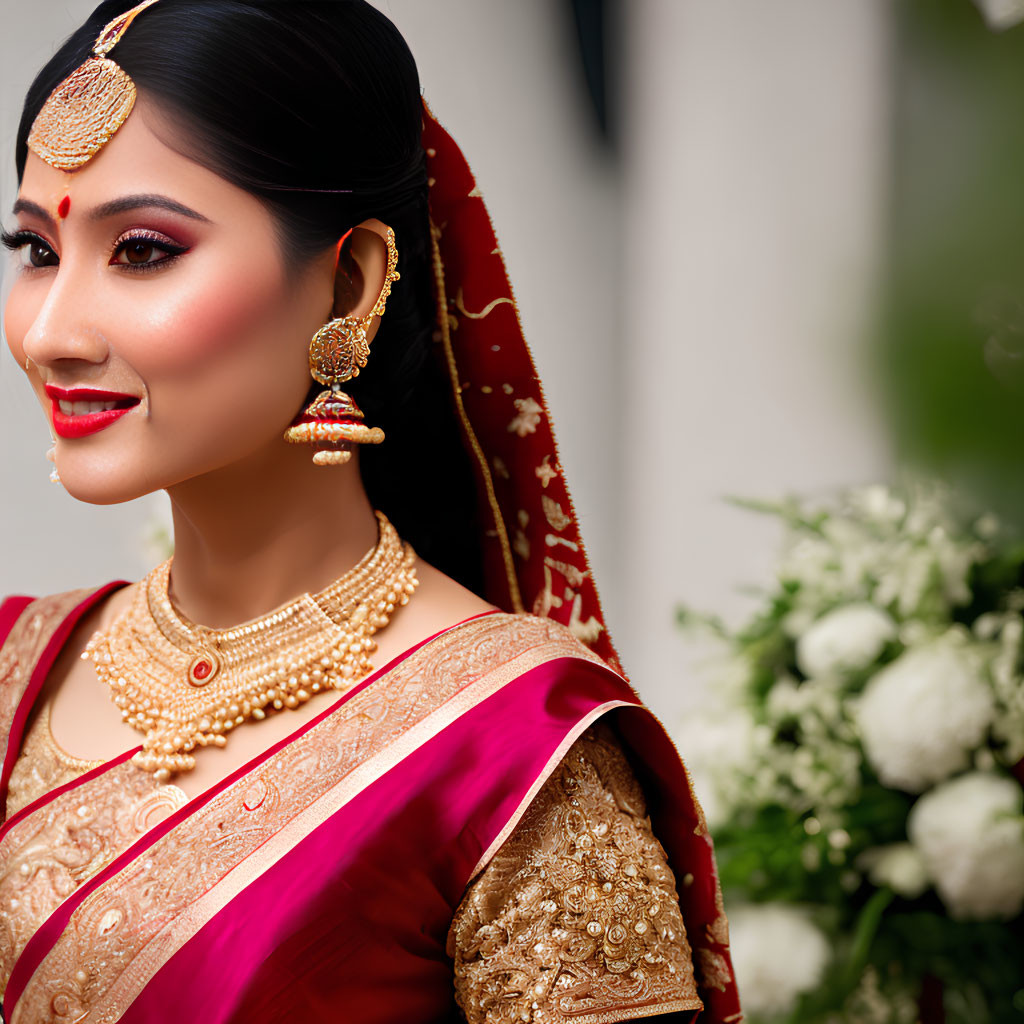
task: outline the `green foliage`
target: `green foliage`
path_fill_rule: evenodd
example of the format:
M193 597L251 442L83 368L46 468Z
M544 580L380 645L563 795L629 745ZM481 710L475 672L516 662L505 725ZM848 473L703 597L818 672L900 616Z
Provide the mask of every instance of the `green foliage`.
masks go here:
M1024 525L1024 327L1024 193L1024 26L1000 33L989 32L974 5L964 0L904 0L893 7L897 21L894 131L892 135L894 178L890 210L890 259L884 277L887 295L879 327L878 372L901 454L966 487L1015 525Z

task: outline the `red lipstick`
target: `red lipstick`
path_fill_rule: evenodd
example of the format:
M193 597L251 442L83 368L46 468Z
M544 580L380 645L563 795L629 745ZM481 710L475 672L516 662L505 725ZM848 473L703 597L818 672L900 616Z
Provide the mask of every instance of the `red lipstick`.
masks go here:
M88 436L106 428L139 404L140 399L136 396L89 388L78 388L64 389L48 383L44 388L52 403L52 422L55 433L62 438L70 439ZM61 409L61 403L102 403L112 407L92 411L80 408L68 412Z

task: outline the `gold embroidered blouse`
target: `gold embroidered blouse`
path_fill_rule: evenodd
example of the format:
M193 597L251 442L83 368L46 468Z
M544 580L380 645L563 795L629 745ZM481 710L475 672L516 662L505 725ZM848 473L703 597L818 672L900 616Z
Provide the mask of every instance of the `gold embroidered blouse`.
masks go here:
M20 754L12 770L6 805L6 815L8 819L30 803L61 786L100 766L103 762L82 760L71 756L61 749L52 736L49 704L45 704L39 710L26 732Z
M641 789L611 728L597 723L578 739L527 809L511 836L468 889L456 913L448 936L448 953L454 959L456 998L469 1024L510 1024L523 1021L545 1024L602 1024L701 1008L674 878L661 845L652 832Z

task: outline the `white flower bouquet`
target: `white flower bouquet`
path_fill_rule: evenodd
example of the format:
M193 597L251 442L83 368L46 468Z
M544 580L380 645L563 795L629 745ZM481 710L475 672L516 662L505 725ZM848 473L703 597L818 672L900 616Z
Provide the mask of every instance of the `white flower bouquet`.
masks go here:
M1024 547L1005 538L992 517L959 518L945 489L920 483L900 491L877 486L850 492L832 507L811 509L800 502L750 506L782 517L788 530L777 582L754 620L738 631L682 610L683 624L711 626L727 644L716 705L685 723L680 740L708 811L733 921L734 960L745 1008L752 1021L903 1024L1001 1024L1024 1019Z

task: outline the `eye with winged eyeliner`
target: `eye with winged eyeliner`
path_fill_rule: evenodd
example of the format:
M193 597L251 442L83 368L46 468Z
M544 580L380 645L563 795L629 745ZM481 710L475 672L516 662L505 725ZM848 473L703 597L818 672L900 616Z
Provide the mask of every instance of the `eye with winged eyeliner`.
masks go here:
M142 229L134 229L125 233L115 243L110 264L136 271L155 269L166 265L189 251L189 247L174 243L167 236ZM143 252L147 250L166 253L165 257L157 260L142 260L134 263L129 256L130 247L135 247L138 256L140 248ZM119 259L122 255L128 257L124 263Z
M159 234L137 234L128 239L121 239L115 246L113 263L134 270L147 270L162 266L186 252L188 247L180 246ZM165 195L145 193L122 196L99 205L85 213L85 219L95 223L117 216L141 210L158 210L179 215L198 222L210 223L209 219L197 211ZM59 263L54 247L36 232L22 230L14 232L2 232L2 245L14 252L30 244L40 247L25 265L29 269L42 269ZM121 261L118 257L123 247L131 242L150 244L153 248L167 253L166 259L134 263ZM13 213L34 217L52 229L57 227L53 217L41 204L20 196L13 206ZM54 262L41 262L47 255L53 257Z
M189 247L177 244L164 235L141 229L135 229L121 236L114 244L109 263L133 271L145 271L164 266L189 251ZM11 233L4 230L0 236L0 244L12 252L32 246L33 250L28 263L23 264L26 268L41 269L59 264L59 258L51 245L41 236L32 231L21 230ZM156 260L148 259L133 261L130 257L123 262L119 257L128 253L130 245L143 252L147 250L165 253L164 257ZM53 262L41 262L48 257L53 257Z

